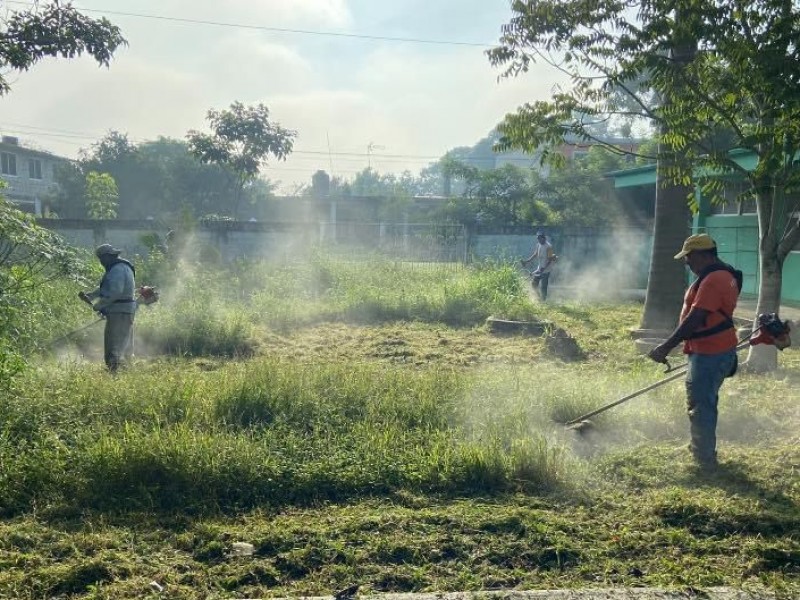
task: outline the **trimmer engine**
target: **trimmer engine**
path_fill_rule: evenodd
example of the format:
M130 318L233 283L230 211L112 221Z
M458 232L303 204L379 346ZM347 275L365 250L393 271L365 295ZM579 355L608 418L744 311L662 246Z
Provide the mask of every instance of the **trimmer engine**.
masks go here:
M159 300L160 295L156 288L149 286L142 286L136 289L137 295L136 302L141 305L149 305L153 304Z
M789 321L781 321L777 313L770 313L768 314L760 314L757 319L757 333L751 338L750 343L752 345L764 344L773 345L779 350L783 350L791 345L790 333L791 325Z

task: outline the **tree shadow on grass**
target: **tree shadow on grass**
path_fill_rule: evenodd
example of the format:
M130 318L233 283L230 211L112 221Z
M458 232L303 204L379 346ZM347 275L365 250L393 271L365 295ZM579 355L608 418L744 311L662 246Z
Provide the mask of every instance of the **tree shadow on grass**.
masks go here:
M782 538L800 535L800 506L797 501L780 490L765 485L748 474L743 465L735 462L724 462L713 472L691 469L684 481L687 487L719 488L733 499L724 509L697 501L673 502L657 507L655 512L667 525L685 527L693 534L703 536L726 536L739 535L769 538ZM758 500L759 510L753 512L751 503L733 500L737 498L750 498Z

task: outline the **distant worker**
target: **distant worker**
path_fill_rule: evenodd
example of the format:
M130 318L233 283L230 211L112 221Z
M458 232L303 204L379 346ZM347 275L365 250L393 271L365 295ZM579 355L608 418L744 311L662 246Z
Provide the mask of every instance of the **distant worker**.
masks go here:
M120 251L109 244L102 244L96 249L95 254L106 271L97 290L88 293L81 291L78 297L91 305L94 310L106 319L104 338L104 361L109 371L115 374L123 361L129 360L133 352L133 326L137 303L135 299L135 270L132 264L126 260L119 258Z
M550 273L554 263L557 259L552 246L547 240L546 235L540 231L537 234L537 243L529 257L521 261L522 266L526 266L535 259L537 260L537 267L531 274L532 285L542 301L546 301L547 297Z
M688 355L688 369L686 377L687 406L691 435L690 450L699 467L705 470L713 470L717 466L716 443L716 430L718 414L718 394L724 379L733 375L737 367L736 347L738 342L733 317L742 284L742 273L718 259L716 242L706 233L688 237L675 259L683 259L697 278L686 292L678 326L666 341L649 352L649 357L656 362L665 362L670 351L683 341L683 352Z
M169 230L165 235L163 240L156 244L155 249L159 252L164 256L168 256L174 242L174 230Z

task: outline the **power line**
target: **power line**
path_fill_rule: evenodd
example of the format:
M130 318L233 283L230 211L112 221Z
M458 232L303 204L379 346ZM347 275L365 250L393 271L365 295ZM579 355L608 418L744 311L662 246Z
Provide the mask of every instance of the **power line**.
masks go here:
M129 17L199 25L255 30L276 33L324 36L355 39L369 41L385 41L422 44L489 48L494 47L490 44L461 41L398 37L351 33L283 28L207 20L193 19L182 17L173 17L141 13L135 13L87 8L78 8L80 12L96 13L115 16ZM14 0L7 0L7 4L12 4L30 6L30 4L22 1Z
M294 159L307 160L314 160L318 157L328 157L335 156L346 162L358 162L371 160L380 164L387 164L409 162L423 162L428 163L440 160L443 156L412 154L382 154L350 151L312 150L294 149L291 154ZM85 147L88 141L95 141L104 136L64 129L54 129L18 123L7 122L0 125L5 132L34 137L54 138L63 144ZM530 156L512 156L501 153L496 154L472 155L460 159L467 162L500 159L504 162L518 162L529 164L536 159ZM154 140L132 139L134 143L146 143ZM84 143L78 140L87 140Z
M1 126L5 131L22 135L38 136L61 139L84 139L94 141L104 136L68 130L54 129L15 123L7 122ZM332 151L324 150L309 150L295 149L292 154L316 156L326 156L331 155L340 157L367 158L367 152ZM411 154L378 154L374 153L370 156L385 159L396 159L396 161L434 161L440 159L440 156ZM131 140L141 143L149 140ZM33 131L25 131L29 129Z

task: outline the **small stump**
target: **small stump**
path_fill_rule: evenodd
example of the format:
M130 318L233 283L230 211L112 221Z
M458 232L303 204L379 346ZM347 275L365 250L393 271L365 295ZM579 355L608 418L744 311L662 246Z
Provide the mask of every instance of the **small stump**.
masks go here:
M493 317L489 317L486 322L490 332L494 334L524 334L534 336L543 336L553 327L552 323L541 321L517 321L500 319Z

